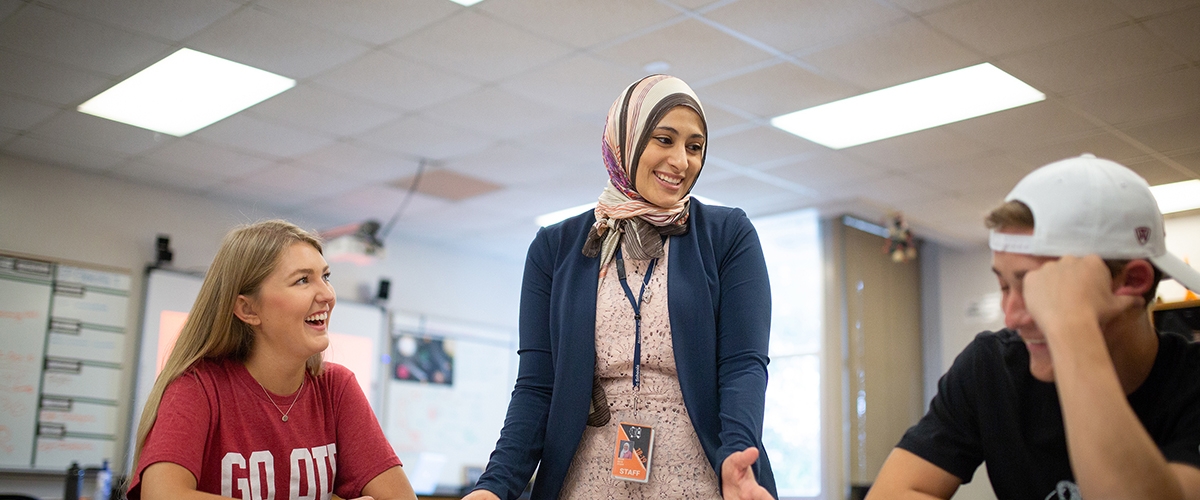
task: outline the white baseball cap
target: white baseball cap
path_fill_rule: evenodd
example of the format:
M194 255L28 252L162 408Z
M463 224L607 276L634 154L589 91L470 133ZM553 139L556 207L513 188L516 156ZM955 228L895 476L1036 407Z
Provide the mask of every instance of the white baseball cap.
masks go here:
M1042 256L1088 255L1095 254L1105 259L1147 259L1167 275L1193 291L1200 291L1200 273L1178 258L1167 252L1164 239L1163 217L1146 181L1130 169L1113 161L1087 154L1046 165L1032 172L1020 181L1006 197L1005 201L1019 201L1028 206L1034 216L1034 229L1031 235L1008 234L991 230L989 245L992 250Z

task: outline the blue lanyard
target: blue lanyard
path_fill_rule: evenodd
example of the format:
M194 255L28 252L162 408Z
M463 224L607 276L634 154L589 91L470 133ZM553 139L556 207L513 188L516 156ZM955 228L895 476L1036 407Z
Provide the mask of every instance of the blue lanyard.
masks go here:
M657 258L651 260L645 273L640 291L636 301L626 279L626 271L620 247L617 248L615 256L615 261L620 283L635 313L635 341L632 382L635 389L639 388L640 380L640 326L641 318L640 309L645 291L656 264Z

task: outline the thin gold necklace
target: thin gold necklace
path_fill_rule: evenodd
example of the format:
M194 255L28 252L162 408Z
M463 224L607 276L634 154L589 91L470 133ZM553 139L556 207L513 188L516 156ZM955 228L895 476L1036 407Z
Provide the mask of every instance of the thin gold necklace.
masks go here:
M304 385L304 378L292 402L289 406L286 412L283 410L274 402L273 398L261 383L256 380L256 381L267 396L269 401L272 403L281 414L281 419L284 423L288 421L288 415L300 396Z

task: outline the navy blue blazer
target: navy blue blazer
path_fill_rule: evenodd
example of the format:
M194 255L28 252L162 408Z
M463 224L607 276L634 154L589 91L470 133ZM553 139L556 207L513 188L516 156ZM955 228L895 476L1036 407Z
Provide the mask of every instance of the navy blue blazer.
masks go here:
M723 460L732 453L754 446L762 453L752 469L758 482L777 497L772 471L761 441L767 374L771 295L765 262L757 234L742 209L703 205L692 199L688 233L671 237L668 264L668 306L677 371L685 405L700 443L719 478ZM529 248L524 272L519 319L519 371L501 436L475 489L487 489L503 499L517 499L537 468L532 499L557 498L587 422L595 363L595 318L600 258L585 258L581 250L595 216L591 211L540 230Z

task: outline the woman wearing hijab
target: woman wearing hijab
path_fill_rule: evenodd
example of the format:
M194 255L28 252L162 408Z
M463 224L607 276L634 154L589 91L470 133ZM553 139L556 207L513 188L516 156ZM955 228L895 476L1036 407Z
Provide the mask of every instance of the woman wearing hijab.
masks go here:
M678 78L654 74L628 86L609 109L601 153L610 178L594 210L540 230L527 255L520 309L520 367L505 424L486 470L467 499L516 499L537 469L531 498L727 498L768 499L775 496L774 481L761 439L767 371L770 294L764 257L754 228L742 210L704 205L688 195L705 160L707 129L703 110L693 91ZM633 458L622 458L621 442L632 443Z

